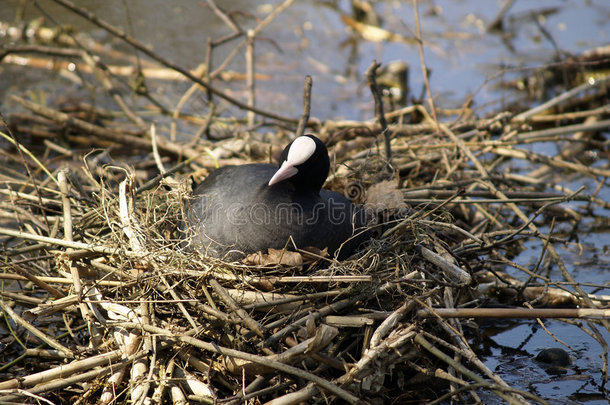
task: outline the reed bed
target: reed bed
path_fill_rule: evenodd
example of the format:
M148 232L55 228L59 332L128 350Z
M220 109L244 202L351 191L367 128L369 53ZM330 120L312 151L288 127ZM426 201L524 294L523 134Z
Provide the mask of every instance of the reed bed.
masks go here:
M10 101L22 111L5 115L0 173L2 266L1 329L0 402L75 403L157 403L174 402L290 404L302 402L367 403L419 401L437 403L453 398L468 403L484 390L514 404L543 400L509 386L481 360L469 344L475 318L555 318L579 320L582 330L609 329L609 296L589 293L571 275L557 248L563 246L578 247L577 236L601 226L610 204L596 195L607 190L608 164L593 164L609 147L599 132L610 128L607 79L599 78L566 90L535 108L499 112L480 119L468 114L450 116L431 114L429 107L419 104L387 111L375 81L378 65L372 64L367 74L372 91L371 121L310 121L307 107L312 101L306 90L304 116L299 120L253 109L215 92L205 79L170 64L150 50L150 63L194 81L194 92L206 87L210 100L250 111L244 119L227 120L210 107L207 116L199 117L158 109L134 110L112 91L120 113L81 102L49 106L13 94ZM321 251L265 252L238 263L209 258L185 248L177 226L193 183L219 166L272 160L289 140L307 127L327 143L334 167L325 187L343 192L372 212L371 240L349 260L339 261ZM98 70L90 55L73 43L37 51L72 59ZM512 260L526 246L535 246L541 259L528 269ZM598 188L568 189L568 179L586 179ZM198 134L185 140L177 131L196 123ZM102 69L96 85L109 91L109 74ZM550 266L559 268L564 279L554 281L546 272ZM247 122L265 116L265 124L255 129ZM607 353L607 343L600 334L591 333ZM534 145L556 144L541 154ZM151 115L164 122L155 128Z

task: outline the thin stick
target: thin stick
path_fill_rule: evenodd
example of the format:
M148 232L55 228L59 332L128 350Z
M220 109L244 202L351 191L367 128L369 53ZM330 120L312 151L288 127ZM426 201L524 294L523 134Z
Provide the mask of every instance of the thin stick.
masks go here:
M471 280L471 276L467 272L456 265L447 261L443 257L428 249L421 245L417 245L416 248L422 255L425 259L439 267L448 276L453 279L458 281L459 285L464 286L470 284Z
M242 31L233 20L233 19L229 17L226 13L217 6L213 0L206 0L208 5L221 20L230 28L236 33L241 33Z
M131 257L140 257L142 253L135 252L128 250L121 250L118 248L113 248L101 246L96 246L81 242L77 242L75 241L71 242L61 239L42 236L14 230L9 228L0 227L0 234L26 239L33 240L53 245L63 246L69 248L80 249L112 255L121 252L121 253Z
M154 123L150 125L149 131L151 138L153 156L159 172L162 176L167 172L164 166L158 150L158 145L156 133L156 126Z
M286 0L279 5L263 19L253 31L254 36L258 36L263 29L269 24L282 12L287 8L293 4L294 0ZM243 40L238 46L234 48L230 55L213 71L209 75L210 79L214 78L218 75L228 66L231 61L239 52L243 46L247 43ZM297 123L294 120L287 121L285 122L290 122ZM235 36L239 35L239 33L236 33ZM218 40L215 45L219 44ZM230 39L233 36L229 36Z
M455 368L458 372L479 383L487 383L484 379L477 374L468 369L461 364L456 362L450 357L441 351L425 339L421 333L415 336L414 340L432 354L450 366ZM526 404L526 402L520 398L506 394L503 391L506 387L497 386L497 388L492 390L500 397L505 400L510 404Z
M132 121L136 126L142 130L146 129L146 124L143 119L134 113L114 85L111 80L109 68L98 60L95 60L88 50L83 47L81 57L87 65L89 65L94 73L94 77L98 78L108 93L119 107L124 113L128 119ZM57 23L57 27L62 27L62 24ZM138 71L142 71L140 67ZM77 42L80 47L81 45Z
M25 158L24 153L28 154L55 183L57 183L56 179L52 176L46 167L25 148L22 144L18 142L10 127L4 118L0 110L0 122L5 126L10 137L0 131L0 135L11 142L12 144L16 146L22 163L27 173L28 177L31 181L33 185L38 203L40 208L43 212L43 216L47 233L51 228L48 219L43 208L42 198L38 183L34 177Z
M428 71L425 61L423 45L423 40L421 36L420 23L418 9L417 0L413 0L413 4L415 20L416 28L417 43L421 66L430 110L430 112L433 118L434 122L438 124L438 121L430 87Z
M113 351L101 354L84 359L74 361L68 364L63 364L54 368L26 376L0 382L0 390L16 388L21 387L25 388L51 381L58 378L65 378L75 373L79 373L85 370L90 369L119 360L122 354L121 350L115 350Z
M103 376L115 370L126 367L132 364L134 360L138 359L146 355L147 351L141 351L112 364L101 368L97 368L87 372L77 374L67 378L63 378L59 377L47 383L36 386L29 389L28 392L33 393L41 393L58 390L62 388L67 387L76 383L87 381ZM8 395L6 396L0 397L0 401L7 401L16 399L21 397L13 395Z
M287 373L315 383L322 388L346 401L351 404L362 404L361 400L349 392L326 380L316 375L293 366L288 365L274 360L229 348L223 347L217 344L203 341L189 336L181 335L173 335L171 331L150 325L146 325L134 322L119 323L123 328L142 330L159 335L188 344L206 351L233 358L245 360Z
M94 283L101 286L114 287L126 287L134 284L138 281L131 281L129 282L121 281L103 280L99 280ZM73 280L71 278L51 277L42 276L36 277L40 282L47 283L69 284L73 284ZM0 273L0 279L14 280L25 281L34 281L27 277L21 275L4 273ZM66 295L60 292L56 296L56 298L62 298Z
M49 170L40 162L38 158L23 145L21 143L17 142L13 135L9 136L0 131L0 136L1 136L16 147L22 156L22 159L25 163L25 159L23 156L23 152L36 163L40 168L43 171L57 184L57 180ZM9 126L3 118L1 118L3 123L7 128L11 128ZM39 199L41 206L43 201ZM28 168L28 166L24 164L24 167ZM36 183L33 184L36 186Z
M233 311L243 320L245 325L259 336L264 338L264 333L265 327L263 326L248 315L248 313L244 310L236 303L222 286L214 279L210 279L209 283L225 304Z
M570 125L564 125L542 130L521 133L510 139L512 140L519 141L532 140L540 138L545 138L551 136L570 134L577 132L583 132L588 131L592 132L607 129L610 127L610 120L603 120L592 123L586 123Z
M304 86L303 103L302 113L295 133L295 137L299 137L304 135L305 129L309 120L310 115L311 103L312 76L308 75L305 78Z
M5 273L0 273L0 279L11 279L22 280L26 280L30 281L34 284L50 293L53 297L57 299L62 298L66 296L66 294L59 290L47 284L47 280L44 279L48 277L42 277L31 274L28 270L23 268L19 265L11 263L11 268L22 275L9 274Z
M74 287L74 291L77 296L79 304L79 309L83 318L87 323L89 329L90 335L94 335L95 330L93 324L93 316L88 307L83 301L83 289L78 268L73 261L66 257L64 260L59 261L69 268ZM67 170L60 170L58 177L59 186L62 196L62 200L64 219L64 237L68 243L73 241L72 221L71 208L71 203L69 198L70 188L66 177ZM66 253L70 253L72 249L68 248Z
M176 165L170 169L161 174L161 173L152 179L148 181L141 186L135 190L136 195L153 188L162 180L167 177L177 172L182 169L193 161L196 157L192 157Z
M46 107L10 94L9 98L36 113L63 125L78 128L78 129L100 137L105 140L109 140L119 144L148 151L152 149L152 144L151 140L124 133L118 133L114 130L108 129L74 117L69 115ZM199 151L172 142L165 138L158 138L157 142L159 149L171 154L192 158L205 166L206 162Z
M536 308L532 309L528 308L435 308L431 310L420 310L416 313L418 318L429 318L439 316L443 318L506 318L525 319L548 318L567 318L590 319L610 319L610 309L596 309L584 308L580 309L570 308Z
M179 308L185 317L191 325L196 333L199 334L200 330L195 321L191 316L187 310L183 303L184 299L178 295L174 288L170 286L165 276L161 276L161 279L166 288L165 291L169 293L177 303Z
M365 75L374 99L375 109L375 115L381 126L381 131L384 137L385 142L386 158L389 164L391 164L392 155L391 146L391 135L388 129L387 121L385 117L382 97L381 92L377 84L376 79L377 70L381 65L374 60L366 70Z
M610 77L598 80L589 80L585 83L578 86L568 91L563 93L544 103L529 110L515 116L512 120L514 122L521 122L550 108L560 103L573 97L578 94L591 88L597 87L602 85L609 81L610 81Z
M98 17L84 8L79 7L67 0L52 0L56 3L70 10L126 42L143 53L167 67L175 70L192 81L196 83L243 110L249 110L266 117L280 121L291 123L296 123L296 120L266 111L252 107L226 94L222 91L214 87L206 81L193 75L190 71L176 64L161 56L134 38Z
M53 338L47 335L39 330L24 319L16 313L13 309L8 306L4 300L0 299L0 308L18 324L43 341L48 345L55 349L59 350L63 353L69 358L74 358L75 356L74 352L63 345Z
M255 97L254 60L254 35L255 35L253 30L248 30L247 33L246 59L246 84L248 91L248 98L247 103L249 107L254 108L255 106ZM254 124L256 115L251 109L247 113L247 121L250 128L254 127Z
M504 16L513 4L515 0L506 0L505 2L496 16L488 25L486 29L488 31L502 31L502 21Z
M218 279L229 281L242 281L249 284L263 284L286 283L362 283L373 282L373 277L369 275L340 275L318 276L246 276L218 272L213 275ZM197 277L202 277L210 274L206 271L187 270L181 270L179 274L185 274Z

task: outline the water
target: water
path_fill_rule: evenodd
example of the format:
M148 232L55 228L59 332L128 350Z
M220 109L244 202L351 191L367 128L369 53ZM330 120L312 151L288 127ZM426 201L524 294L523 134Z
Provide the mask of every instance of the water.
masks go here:
M600 374L602 363L600 346L597 341L578 327L555 320L543 320L544 328L534 321L512 322L481 328L488 354L483 358L487 366L499 375L512 387L529 392L551 401L555 404L564 404L585 403L590 405L607 404L608 400L601 394L603 381ZM542 350L551 347L564 348L570 355L573 365L556 371L550 370L533 358ZM610 336L607 330L597 327L600 334L607 342ZM498 399L489 396L485 402L497 403ZM566 344L559 343L556 338Z
M609 39L610 6L603 0L568 0L560 2L549 0L530 2L517 1L508 12L505 34L487 34L484 29L498 12L504 1L447 0L443 1L420 1L418 6L427 67L431 70L430 82L437 106L447 108L460 106L468 96L474 96L474 108L482 112L500 109L511 97L493 89L507 76L496 76L500 67L530 67L552 62L557 53L577 54L586 49L606 44ZM396 42L364 42L341 22L341 15L352 16L349 1L321 1L317 2L296 2L273 21L262 31L256 45L256 71L270 77L257 83L257 101L261 107L297 117L301 110L303 79L308 74L314 78L314 99L311 115L321 119L367 119L373 116L371 98L362 75L373 59L386 63L400 59L410 65L410 85L413 95L419 98L423 85L419 55L416 45ZM183 66L193 68L204 61L207 37L219 38L232 32L203 2L150 0L134 0L125 2L114 1L76 1L100 17L132 34L135 38L153 47L158 53ZM382 20L381 28L410 38L415 34L414 13L411 2L384 1L376 3L375 9ZM105 40L130 53L129 47L110 37L88 22L47 0L37 2L51 20L70 25ZM240 10L232 15L243 28L254 28L258 22L251 16L265 16L279 1L261 3L235 0L221 2L226 11ZM158 94L174 104L186 87L168 83L156 83ZM17 0L4 0L5 6L0 9L0 19L7 22L13 18ZM245 99L245 82L219 83L219 88L230 88L236 97ZM216 67L235 46L235 41L216 49L213 58ZM244 60L241 54L228 68L243 72ZM26 15L28 19L40 15L40 10L29 3Z
M459 108L468 97L472 97L474 111L481 115L502 109L516 97L512 91L502 90L504 83L528 72L527 68L548 64L568 54L578 54L587 49L607 44L609 40L610 3L604 0L563 0L516 1L508 13L504 34L486 34L485 29L505 1L441 0L419 2L419 13L427 67L431 69L430 84L437 108ZM373 115L373 104L363 74L374 58L384 64L398 60L409 63L409 82L412 97L419 98L423 88L422 67L417 47L409 42L365 42L342 23L341 15L352 16L350 1L297 1L264 29L255 45L257 73L266 76L256 82L257 106L297 118L301 110L303 79L306 74L314 77L312 116L321 119L370 119ZM602 346L576 326L554 320L544 320L550 334L534 321L486 324L482 326L486 364L510 384L558 403L607 404L601 396ZM156 52L184 67L193 68L204 61L207 37L219 38L232 32L202 1L179 0L81 1L75 2L154 48ZM608 294L610 237L607 227L579 235L582 250L575 244L557 248L572 275L579 281L607 287L598 294ZM5 115L16 107L4 99L9 93L26 93L32 97L87 97L87 92L53 72L0 66L0 107ZM415 34L415 18L412 3L407 1L379 1L374 4L385 29L409 38ZM69 25L131 55L133 50L88 22L47 0L38 0L51 26L53 21ZM233 0L220 2L224 10L240 12L231 14L243 28L253 28L259 22L252 17L264 17L280 1L258 2ZM560 375L549 374L533 358L542 348L565 347L575 364ZM148 81L152 94L169 107L175 105L190 84L165 81ZM524 251L513 260L527 267L536 263L541 247L539 242L528 242ZM217 81L215 85L230 92L236 98L246 100L245 81L238 80L229 82ZM204 96L198 95L184 108L187 112L204 115L207 107ZM18 0L3 0L0 21L11 21L14 15ZM218 66L236 45L235 41L214 50L214 66ZM568 179L565 184L574 190L584 183L590 194L597 184L589 179ZM227 68L243 73L244 58L242 53ZM41 11L28 2L26 20L41 15ZM562 280L559 270L551 269L552 280ZM607 218L608 211L596 207L596 214ZM607 330L598 328L606 342L610 341ZM552 145L535 145L540 154ZM584 207L583 202L569 203L574 208ZM512 275L525 279L517 270ZM568 346L563 346L552 335L562 340ZM497 74L503 68L510 69L504 74ZM608 202L610 195L599 195Z

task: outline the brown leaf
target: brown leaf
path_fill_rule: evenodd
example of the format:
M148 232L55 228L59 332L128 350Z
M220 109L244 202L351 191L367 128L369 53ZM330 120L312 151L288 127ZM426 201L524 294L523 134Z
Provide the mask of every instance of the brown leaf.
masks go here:
M241 261L247 265L274 265L297 266L301 266L303 263L303 258L300 253L283 250L279 250L270 248L267 253L257 252L249 255Z
M345 15L340 15L343 22L355 31L359 33L365 40L373 42L383 42L387 41L409 43L414 43L414 39L405 37L401 35L381 28L376 26L359 22Z
M305 353L316 353L322 350L327 347L330 343L339 333L338 329L329 325L321 324L315 332L314 338L309 344Z
M382 181L369 187L366 194L366 205L368 209L387 211L393 211L399 209L406 208L402 192L398 188L398 180Z
M303 264L309 264L320 260L320 257L324 258L329 257L328 248L320 249L312 246L302 248L303 252L302 254L303 260Z
M537 305L547 307L571 306L577 304L572 294L557 288L546 288L541 286L539 287L526 287L523 291L523 297L528 301L536 301Z

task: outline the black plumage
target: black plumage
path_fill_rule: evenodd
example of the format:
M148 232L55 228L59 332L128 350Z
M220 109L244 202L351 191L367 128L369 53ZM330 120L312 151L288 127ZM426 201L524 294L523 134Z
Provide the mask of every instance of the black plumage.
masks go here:
M320 189L328 174L330 165L326 146L313 135L305 135L308 139L297 139L285 148L280 158L281 167L265 164L249 164L237 166L227 166L216 170L194 189L192 198L187 202L185 223L193 246L210 256L236 259L243 255L272 248L279 249L286 247L291 250L308 247L327 248L331 255L340 249L339 257L345 257L352 253L363 238L357 236L340 247L364 225L364 213L358 209L343 194ZM289 176L269 185L270 180L279 172ZM304 151L289 150L300 146ZM287 159L300 164L293 165Z

